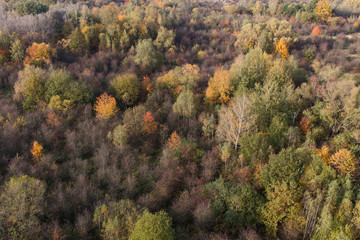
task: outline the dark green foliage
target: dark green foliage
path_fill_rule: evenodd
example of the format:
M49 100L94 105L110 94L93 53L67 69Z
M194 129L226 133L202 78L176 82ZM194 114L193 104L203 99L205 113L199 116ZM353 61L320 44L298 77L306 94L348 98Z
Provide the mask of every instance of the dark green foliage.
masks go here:
M271 188L272 185L277 185L283 183L283 182L288 184L291 182L295 182L297 183L301 176L304 170L304 161L299 153L290 149L286 149L281 151L278 155L274 155L270 156L269 163L266 167L265 166L261 175L262 179L262 184L267 188Z
M46 12L49 10L48 6L42 4L37 0L20 0L22 1L18 1L15 5L15 9L16 13L22 16L31 14L34 15Z
M45 97L46 101L50 101L51 97L56 96L56 95L60 96L61 100L70 100L74 103L86 103L90 102L93 98L93 92L91 88L85 83L81 83L77 81L68 73L64 70L53 70L50 74L50 76L45 85L46 90L45 93Z
M301 11L303 8L303 4L301 3L284 3L280 11L280 15L285 15L289 17L294 16L295 16L297 12Z
M86 49L86 41L85 37L79 28L75 28L75 29L71 34L69 40L69 46L71 49L78 50L82 50Z
M223 178L221 177L215 181L205 185L205 194L211 201L211 207L214 215L220 221L216 223L220 225L224 224L227 230L243 229L249 226L256 226L259 222L259 212L263 203L263 199L250 184L238 184L230 182L225 182Z

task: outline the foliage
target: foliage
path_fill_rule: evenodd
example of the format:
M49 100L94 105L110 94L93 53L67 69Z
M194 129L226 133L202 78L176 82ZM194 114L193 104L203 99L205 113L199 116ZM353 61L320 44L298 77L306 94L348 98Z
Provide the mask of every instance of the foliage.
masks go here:
M45 79L46 75L45 71L40 68L28 65L21 71L19 71L18 77L18 81L15 83L14 90L15 93L14 98L18 100L23 100L23 104L24 108L28 110L32 110L36 108L37 103L43 98L45 91Z
M196 65L186 64L181 67L177 67L174 69L168 72L162 76L157 78L156 83L159 88L166 88L172 91L175 91L177 87L178 89L180 86L180 89L184 87L189 88L194 88L197 84L200 78L200 68Z
M329 163L335 167L339 172L340 174L344 175L349 174L353 175L357 174L357 167L358 169L357 163L358 161L350 151L346 149L340 149L340 150L333 154L330 158Z
M26 49L27 57L25 57L24 64L31 64L37 66L42 66L46 64L50 64L52 58L56 56L56 50L51 48L49 44L43 43L39 43L39 44L34 42L31 46Z
M208 102L216 104L219 103L226 103L230 100L230 96L233 90L233 87L231 83L230 72L221 68L218 68L214 74L214 77L209 80L209 84L207 89L206 92L206 97Z
M114 116L118 110L117 105L116 107L116 102L115 98L112 97L106 93L104 93L98 97L94 105L94 109L96 112L96 116L102 119L108 119Z
M158 129L158 124L155 120L151 113L152 112L147 112L145 116L144 114L144 124L143 131L148 134L154 134Z
M46 91L45 92L45 98L48 102L53 96L59 96L62 101L69 100L74 103L87 103L91 101L93 97L93 93L91 88L85 83L81 83L75 80L69 73L64 70L60 69L61 70L53 70L50 74L49 78L45 84Z
M322 33L319 27L317 26L315 26L312 31L310 35L311 36L320 36Z
M170 48L173 43L175 37L175 33L171 30L167 30L166 28L162 27L160 27L157 37L154 42L154 45L159 48Z
M227 230L232 230L245 228L249 226L256 226L260 222L259 213L263 204L263 199L250 184L236 184L232 182L225 182L223 178L221 177L216 180L205 185L205 195L211 200L211 209L214 215L217 220L217 224L221 225L224 224Z
M316 5L316 8L314 9L314 13L318 15L322 21L323 20L328 21L329 19L332 15L332 8L329 0L319 0Z
M178 97L177 97L176 101L173 106L173 111L184 117L188 117L186 118L193 117L195 114L196 116L196 97L191 90L187 89L183 91L182 91Z
M126 74L117 77L111 81L110 85L114 92L116 99L126 105L131 105L135 104L138 99L139 94L140 90L140 83L138 77L134 74Z
M169 217L167 213L163 211L161 211L153 214L148 212L144 213L136 223L134 229L130 235L129 240L170 240L174 239L174 231L172 228L172 221L171 217Z
M152 43L151 39L146 39L139 41L137 45L136 46L136 54L134 58L135 63L141 67L149 71L151 71L155 69L161 65L163 56L162 55L162 54L156 51Z
M21 1L17 1L15 5L15 9L16 13L22 16L31 14L34 15L46 12L49 10L48 6L42 4L40 1L36 0L19 0Z
M13 61L18 62L22 62L25 56L24 51L24 47L20 39L16 39L11 45L10 51L11 53L11 57Z
M40 158L43 154L43 146L38 143L38 141L34 141L33 144L33 146L31 150L30 151L33 156L35 159L36 160Z
M75 29L71 34L69 40L69 46L71 49L78 50L84 50L86 47L86 41L85 37L79 28L75 28Z
M44 197L46 186L44 182L25 175L18 177L13 177L3 185L3 190L0 195L0 232L2 236L11 239L27 239L39 236L40 230L40 221L39 217L44 213Z
M121 200L117 202L111 202L102 205L96 208L94 214L93 220L94 224L101 228L101 235L102 239L107 240L122 240L128 239L135 226L136 222L140 218L144 211L143 209L135 204L129 200Z
M283 59L287 59L289 57L289 53L287 45L284 38L281 38L277 44L275 50L275 52L277 52L281 54L281 58Z

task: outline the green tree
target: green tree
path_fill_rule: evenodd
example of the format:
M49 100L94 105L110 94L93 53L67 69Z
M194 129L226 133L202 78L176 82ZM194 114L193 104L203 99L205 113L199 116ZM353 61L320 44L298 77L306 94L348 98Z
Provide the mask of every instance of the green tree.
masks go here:
M155 39L154 44L158 49L165 48L170 48L173 43L175 37L175 33L171 30L167 30L166 28L161 26L158 32L157 38Z
M135 74L126 74L124 75L118 76L114 79L111 81L110 85L113 90L115 96L117 100L121 101L123 104L127 105L131 105L135 104L138 99L139 94L141 86L140 82L138 78Z
M269 58L267 54L263 52L259 47L254 49L250 50L243 60L241 64L235 62L231 69L232 77L232 81L240 86L248 88L254 88L256 83L263 83L268 69L269 63Z
M12 42L10 49L11 55L12 60L19 63L23 62L25 55L25 50L23 45L20 39L16 39L16 40Z
M181 92L173 106L173 108L174 112L179 114L181 116L188 118L192 117L196 115L196 97L192 91L188 89L185 90Z
M46 89L45 94L45 98L48 103L53 96L60 96L61 100L69 100L75 103L86 103L90 102L93 98L93 90L85 83L81 83L77 81L65 70L60 69L58 70L51 70L50 76L45 85Z
M217 224L221 225L225 224L226 230L233 230L250 226L256 226L260 221L260 213L263 203L263 199L256 191L251 184L247 183L243 184L236 184L232 182L225 182L223 178L221 177L216 180L205 185L204 190L205 196L211 200L211 208L213 213L217 219Z
M294 151L290 149L287 149L282 151L277 155L270 156L269 163L262 171L261 176L262 183L265 188L268 201L262 211L262 217L268 233L273 237L275 237L277 233L279 225L292 222L299 227L301 227L301 218L300 220L301 208L300 201L302 194L299 181L304 169L304 158L300 151L301 150Z
M26 65L24 69L18 73L18 80L13 87L15 92L14 97L16 100L23 101L23 107L27 110L31 110L35 109L38 102L43 99L45 91L45 86L46 72L40 68L35 67L31 65Z
M69 46L71 49L78 50L82 50L86 49L86 41L85 37L79 28L77 27L71 34L69 38Z
M45 5L41 4L39 1L35 0L20 0L22 1L17 1L17 3L15 5L15 9L16 13L22 16L31 14L34 15L42 13L47 12L49 8Z
M108 137L108 138L112 140L113 144L121 147L121 146L125 145L128 141L128 133L126 128L124 125L118 124L120 125L116 126L112 132L109 132Z
M172 221L171 217L169 217L167 213L163 211L161 211L153 214L148 212L144 213L142 217L136 222L135 227L130 236L128 240L174 240L174 231L172 228Z
M139 206L138 206L130 200L121 200L117 202L111 202L100 206L95 209L93 220L94 224L98 226L101 230L100 234L103 240L127 240L133 230L138 219L141 217L145 210Z
M41 181L25 175L20 177L14 177L4 184L3 188L0 195L0 235L5 239L33 239L38 237L41 230L39 217L43 214L44 198L46 185Z
M145 40L140 40L136 46L136 54L134 58L136 64L140 66L142 68L148 71L151 71L155 69L161 65L163 57L162 54L156 51L151 40L152 39L143 39Z

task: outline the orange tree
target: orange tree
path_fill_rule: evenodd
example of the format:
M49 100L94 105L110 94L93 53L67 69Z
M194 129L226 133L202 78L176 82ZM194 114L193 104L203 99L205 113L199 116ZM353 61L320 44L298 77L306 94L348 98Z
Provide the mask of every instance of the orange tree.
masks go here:
M118 110L117 105L116 107L116 102L115 98L111 96L106 93L104 93L98 97L95 103L94 108L97 117L103 119L108 119L115 115L115 114Z
M281 38L277 44L275 49L276 53L280 53L281 54L281 58L283 59L287 59L289 57L289 53L288 48L286 42L284 38Z
M33 144L33 146L31 150L30 151L36 161L38 159L43 155L43 146L41 145L36 141L34 141Z
M230 96L233 90L233 86L231 84L231 79L230 72L221 68L218 68L215 73L213 78L210 79L208 87L206 91L206 97L208 102L217 104L218 103L226 103L230 100Z
M51 62L51 58L56 56L56 50L51 48L49 44L41 43L36 43L34 42L31 46L27 48L26 53L29 55L25 58L24 62L25 66L27 64L31 64L37 66L41 66L45 64L49 64Z
M310 35L313 36L320 36L322 33L319 27L317 26L315 26L312 31Z

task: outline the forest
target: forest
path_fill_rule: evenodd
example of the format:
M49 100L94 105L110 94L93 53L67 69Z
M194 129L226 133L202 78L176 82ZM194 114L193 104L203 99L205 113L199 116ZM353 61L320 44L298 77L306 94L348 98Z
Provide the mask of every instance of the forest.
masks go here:
M297 240L360 240L360 0L310 0L306 1L274 0L45 0L0 0L0 240L235 240L286 239Z

